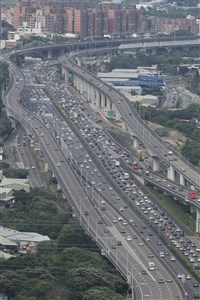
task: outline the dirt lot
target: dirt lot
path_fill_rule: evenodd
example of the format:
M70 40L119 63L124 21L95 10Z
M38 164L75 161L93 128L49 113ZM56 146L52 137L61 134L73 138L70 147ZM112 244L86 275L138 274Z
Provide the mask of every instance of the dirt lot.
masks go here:
M175 147L179 147L183 145L186 139L186 138L183 134L176 130L171 130L169 131L168 132L168 136L162 138L162 139L170 144ZM154 130L158 128L166 128L161 125L155 123L149 122L148 121L148 126L152 129Z

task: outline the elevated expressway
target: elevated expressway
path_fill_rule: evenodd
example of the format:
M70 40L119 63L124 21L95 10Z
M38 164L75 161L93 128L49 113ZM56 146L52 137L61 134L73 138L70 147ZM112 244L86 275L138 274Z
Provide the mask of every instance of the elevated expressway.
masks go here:
M176 40L174 39L162 39L158 40L152 39L137 41L133 43L132 41L121 41L117 40L113 41L101 41L85 42L73 44L68 43L64 44L51 45L19 50L15 51L14 55L23 55L36 51L40 54L46 51L48 58L52 55L54 50L57 51L55 55L61 54L65 52L70 53L68 57L63 56L59 59L62 65L62 71L65 76L66 81L70 80L76 89L83 95L85 99L91 102L96 108L107 112L111 110L115 112L115 118L121 120L126 127L130 132L134 140L134 147L137 148L140 140L147 149L153 160L153 171L159 171L159 164L160 160L164 161L168 166L167 176L170 180L174 181L178 179L180 184L184 186L186 181L198 188L200 183L200 175L199 170L177 153L168 145L164 143L156 133L149 129L145 122L140 118L134 108L125 97L116 90L95 77L84 69L77 65L74 61L80 62L79 56L99 51L103 51L107 52L111 50L138 49L154 49L164 47L170 50L174 47L179 47L200 46L200 38L187 37ZM192 202L196 208L196 232L200 232L200 216L199 203ZM174 160L167 154L172 150Z
M176 278L172 283L158 284L159 277L169 278L173 276L165 264L155 257L156 264L158 268L158 272L151 274L148 270L148 258L143 257L151 250L145 245L142 251L135 251L125 240L122 246L112 249L112 244L121 237L120 233L110 221L114 215L112 207L108 207L106 211L106 221L103 227L97 224L99 216L99 212L91 202L91 200L86 194L84 189L78 180L65 158L57 143L43 123L21 105L18 100L21 92L24 86L24 79L22 74L18 68L9 60L9 54L5 54L2 59L8 60L11 77L10 85L4 96L4 104L9 115L20 122L26 129L28 133L40 139L40 147L45 156L50 167L57 179L63 193L69 200L80 221L80 223L96 242L105 252L108 257L116 266L128 281L132 290L132 299L157 299L162 300L178 298L185 299L185 295L183 290ZM145 279L141 273L141 269L147 270L148 275ZM105 228L109 228L109 234L105 233ZM62 163L58 168L57 161L62 161ZM89 212L89 216L84 215L87 209ZM134 226L131 230L130 234L134 233ZM138 225L141 221L138 217ZM41 130L43 133L42 137L40 134ZM137 243L134 248L138 248Z
M185 159L171 147L167 144L153 131L149 128L145 122L141 119L139 115L126 97L109 85L95 77L94 75L81 67L76 62L80 63L80 59L77 58L86 52L80 51L74 53L69 56L61 56L59 60L62 65L62 71L65 77L66 83L71 83L83 96L87 100L97 109L106 112L113 111L115 114L115 119L123 122L134 139L134 145L136 149L139 145L139 141L141 141L148 151L154 162L153 167L153 171L159 171L159 161L161 160L168 165L167 177L174 182L175 178L179 178L179 183L184 186L186 181L198 188L200 183L200 171ZM119 46L119 49L123 49L130 48L134 49L160 47L170 47L175 44L172 42L149 42L144 43L123 45ZM190 202L196 206L196 232L200 233L200 205L196 202ZM187 43L178 41L179 47L184 45ZM199 45L199 40L193 40L194 45ZM86 53L92 53L94 50L91 50ZM95 52L97 51L96 47Z

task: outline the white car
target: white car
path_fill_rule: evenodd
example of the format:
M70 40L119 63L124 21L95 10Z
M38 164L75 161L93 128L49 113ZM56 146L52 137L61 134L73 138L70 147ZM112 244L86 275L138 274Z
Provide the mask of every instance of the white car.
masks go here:
M131 241L132 240L131 236L128 236L127 239L127 241Z

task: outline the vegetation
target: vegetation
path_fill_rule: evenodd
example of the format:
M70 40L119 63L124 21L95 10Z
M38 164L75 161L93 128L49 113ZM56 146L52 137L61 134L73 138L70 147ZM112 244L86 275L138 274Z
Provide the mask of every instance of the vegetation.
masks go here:
M178 202L174 201L173 197L166 195L161 194L152 187L148 186L148 188L147 188L149 192L156 200L169 214L175 220L180 224L181 224L190 231L194 234L195 232L195 214L190 214L190 207L182 204Z
M3 107L2 98L2 93L9 78L9 74L8 65L6 62L0 62L0 115ZM1 140L0 144L2 147L2 143L5 137L9 135L11 132L11 123L9 119L5 117L1 117L0 128L0 140Z
M7 210L0 211L1 225L24 231L38 232L50 237L51 241L39 244L36 255L28 253L24 255L1 262L1 291L7 294L10 300L43 300L47 299L70 300L102 300L106 299L117 300L126 300L127 284L112 266L108 260L102 258L98 248L88 235L87 236L77 223L72 220L69 213L58 213L57 207L54 202L54 197L47 193L41 193L41 190L34 189L29 194L22 191L16 192L16 203L13 211Z
M200 166L200 130L199 125L194 121L200 119L200 104L192 104L186 108L182 110L170 111L171 110L161 109L149 108L141 106L139 109L137 104L136 107L141 116L145 116L145 120L154 122L164 126L165 127L177 130L183 133L187 137L187 141L181 150L182 154L192 163L196 166ZM184 123L186 119L189 123Z
M194 49L190 51L190 58L186 59L182 58L188 56L188 54L185 50L179 51L174 51L171 53L167 53L165 49L160 49L159 51L158 49L156 54L146 54L138 52L139 53L133 54L127 54L129 55L123 54L112 58L112 60L107 64L107 68L106 71L110 71L114 69L115 68L122 68L133 69L138 67L139 66L145 66L158 65L158 70L159 70L165 74L174 75L178 75L177 72L177 68L173 67L175 66L188 63L192 63L193 62L192 58L194 57L198 57L198 50ZM197 82L198 78L196 78Z
M17 169L5 168L3 174L6 176L4 177L11 178L18 178L23 179L27 178L28 174L28 171L27 170Z

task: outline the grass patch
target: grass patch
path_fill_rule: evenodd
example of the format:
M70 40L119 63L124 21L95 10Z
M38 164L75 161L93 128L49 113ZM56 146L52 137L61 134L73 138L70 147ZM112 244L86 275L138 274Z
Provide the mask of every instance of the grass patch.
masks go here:
M173 199L173 197L166 195L164 195L157 191L152 187L148 186L147 189L148 191L158 202L169 214L170 215L181 224L189 230L194 234L195 234L195 214L193 213L189 213L189 206L184 205L180 203Z

